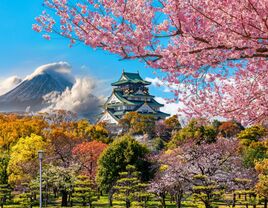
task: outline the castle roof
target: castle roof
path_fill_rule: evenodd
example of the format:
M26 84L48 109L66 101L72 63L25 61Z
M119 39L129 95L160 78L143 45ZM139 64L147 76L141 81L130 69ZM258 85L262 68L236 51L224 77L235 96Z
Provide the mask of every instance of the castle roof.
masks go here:
M131 112L136 112L140 113L144 115L150 115L158 119L163 119L171 115L164 113L160 111L160 107L165 106L162 104L157 102L154 98L155 96L149 94L148 87L144 85L150 85L151 83L142 79L139 73L131 73L123 71L119 80L111 84L115 86L111 95L107 100L103 107L104 107L105 111L99 121L104 121L110 123L117 123L119 119L121 119L126 113Z
M125 84L130 84L130 83L134 84L138 84L149 85L152 83L144 80L143 80L139 74L139 72L135 73L123 72L125 71L123 71L121 76L119 80L111 84L113 86L117 86Z
M122 111L117 111L113 112L110 110L108 110L109 113L115 117L113 118L117 118L115 119L119 120L118 116L120 116L124 115L129 112L134 112L132 111L126 111L128 110ZM154 113L141 113L144 115L149 115L157 117L162 117L162 118L170 116L170 114L164 113L160 111L158 111Z
M110 97L106 102L105 105L113 106L125 104L127 105L140 106L144 104L146 102L144 101L130 100L124 99L125 95L122 94L122 92L115 90L114 90L112 95ZM148 105L150 105L152 107L163 107L164 105L157 102L156 100L152 99L150 101L146 101ZM114 95L123 103L117 103L108 104L109 101L113 94ZM148 97L150 97L149 95Z

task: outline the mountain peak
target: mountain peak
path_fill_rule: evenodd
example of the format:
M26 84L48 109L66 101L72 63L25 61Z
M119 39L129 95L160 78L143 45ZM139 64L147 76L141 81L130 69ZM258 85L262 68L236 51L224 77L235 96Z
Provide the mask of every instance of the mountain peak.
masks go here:
M21 83L11 90L5 94L0 97L0 111L23 111L29 106L31 106L31 109L38 110L42 109L44 107L44 103L43 96L49 93L53 92L57 92L61 93L67 88L73 87L74 79L71 74L71 67L68 63L64 62L58 62L44 65L39 67L30 75L25 78Z
M53 77L56 75L56 77L60 76L62 78L67 79L65 80L73 83L74 80L72 76L71 75L71 66L69 63L65 62L58 62L54 63L51 63L40 66L31 74L24 79L29 81L36 77L40 75L45 75L45 74L49 75Z

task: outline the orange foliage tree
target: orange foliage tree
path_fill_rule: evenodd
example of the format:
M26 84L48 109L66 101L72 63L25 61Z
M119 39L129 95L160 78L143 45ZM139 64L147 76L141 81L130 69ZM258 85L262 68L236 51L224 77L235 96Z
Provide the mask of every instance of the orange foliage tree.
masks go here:
M42 119L41 117L37 116L22 116L14 114L0 114L0 146L2 150L8 150L10 149L12 145L16 144L19 138L24 137L32 135L30 134L42 135L42 133L43 129L47 127L47 122Z
M234 121L225 121L227 122L222 122L222 123L218 128L218 130L222 136L226 138L235 137L238 133L244 129L244 127L240 124Z
M98 141L92 141L90 142L84 142L80 144L79 144L73 148L72 152L76 161L82 166L82 173L89 176L89 177L94 178L96 174L97 166L97 161L102 152L103 152L108 145Z
M86 140L86 136L77 132L76 125L77 127L76 122L62 122L61 124L55 125L51 125L49 129L45 132L45 137L50 141L53 148L54 156L54 161L59 165L66 167L68 167L72 161L72 150L76 145L81 143Z

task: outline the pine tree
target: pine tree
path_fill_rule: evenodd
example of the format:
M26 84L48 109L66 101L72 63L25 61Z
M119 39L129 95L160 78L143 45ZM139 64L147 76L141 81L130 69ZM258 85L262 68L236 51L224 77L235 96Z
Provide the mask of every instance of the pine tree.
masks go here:
M119 173L120 177L119 178L116 182L116 185L113 187L115 190L114 198L118 200L126 202L125 203L125 207L128 208L131 206L131 202L135 207L146 207L146 202L149 200L150 194L145 191L147 184L141 183L140 176L140 172L136 171L136 170L135 166L129 165L127 165L126 170L125 172L121 172Z
M36 183L32 183L28 184L22 184L24 187L23 193L18 196L20 197L16 199L16 203L17 202L19 203L21 207L30 208L28 207L32 208L34 205L38 204L37 198L38 192L39 194L38 185L37 187Z
M11 190L8 184L0 184L0 204L1 208L3 208L6 203L11 199Z
M207 176L203 175L197 175L193 177L194 185L192 188L194 198L198 199L199 200L204 204L206 208L210 208L214 206L214 204L213 203L218 200L219 200L223 193L223 191L221 187L219 187L215 181L209 179Z
M74 202L82 203L82 206L84 206L88 205L88 207L92 207L92 202L95 200L94 195L95 193L93 188L93 184L91 180L86 176L78 176L76 181L74 183L74 192L72 196Z

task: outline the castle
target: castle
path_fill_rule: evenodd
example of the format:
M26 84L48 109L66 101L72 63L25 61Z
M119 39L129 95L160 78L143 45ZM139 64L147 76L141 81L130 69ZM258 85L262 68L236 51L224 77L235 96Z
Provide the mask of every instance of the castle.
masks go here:
M154 96L149 94L148 85L152 84L151 83L142 79L139 73L130 73L123 70L122 74L119 80L111 84L113 87L113 91L110 97L109 97L104 105L104 111L98 122L104 122L110 124L118 124L118 122L126 113L131 112L137 112L141 114L154 116L156 120L164 119L170 115L160 111L160 107L165 106L155 101Z

